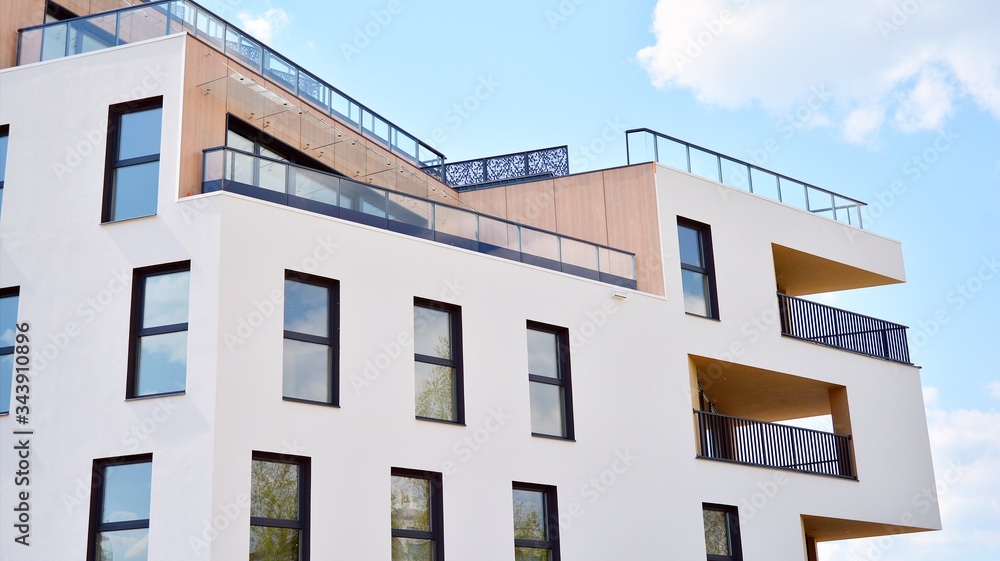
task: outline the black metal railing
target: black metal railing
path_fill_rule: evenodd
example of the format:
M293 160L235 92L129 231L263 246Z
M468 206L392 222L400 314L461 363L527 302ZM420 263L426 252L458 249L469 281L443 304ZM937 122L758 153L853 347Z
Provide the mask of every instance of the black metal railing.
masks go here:
M779 292L778 297L782 331L782 335L905 364L911 364L908 346L906 326L790 296Z
M855 478L850 449L850 435L843 435L703 411L694 410L699 437L698 457L757 466L790 470L846 478Z
M444 177L446 183L460 191L468 190L524 180L569 175L569 166L568 147L563 146L527 151L443 164L443 168L439 166L430 166L423 169L436 177Z

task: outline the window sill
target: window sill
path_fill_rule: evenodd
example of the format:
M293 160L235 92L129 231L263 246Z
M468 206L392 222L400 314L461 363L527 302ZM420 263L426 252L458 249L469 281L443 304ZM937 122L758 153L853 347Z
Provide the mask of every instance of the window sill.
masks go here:
M298 403L336 408L339 409L340 405L337 403L324 402L290 397L286 396L282 396L282 400L288 402Z
M155 217L158 214L156 213L151 214L133 217L114 220L102 221L101 225L115 224Z
M415 416L416 420L436 423L448 425L465 427L466 425L464 421L454 421L432 418L427 417Z
M710 316L706 316L694 313L689 312L685 312L685 315L692 317L694 317L713 321L717 322L721 322L720 318Z
M576 442L576 439L573 437L567 437L537 433L532 432L530 436L534 437L552 440L562 441L569 442Z
M137 401L165 397L185 395L187 390L181 390L179 391L169 392L153 394L138 396L130 396L126 397L126 402L131 401Z

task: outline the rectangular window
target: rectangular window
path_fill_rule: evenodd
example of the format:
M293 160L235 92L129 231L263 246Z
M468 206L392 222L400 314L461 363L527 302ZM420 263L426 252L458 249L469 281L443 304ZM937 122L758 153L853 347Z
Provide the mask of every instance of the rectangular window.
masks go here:
M570 439L574 438L571 383L570 377L569 342L568 330L561 328L528 321L527 328L528 362L532 434L538 436L549 436Z
M678 217L678 232L684 303L685 312L714 319L719 319L715 284L710 226L704 224Z
M309 542L310 460L304 457L254 452L252 456L250 522L250 561L309 561Z
M14 378L15 358L16 328L18 308L19 292L17 287L0 289L0 415L9 413Z
M134 272L131 339L129 355L129 373L127 397L131 398L184 392L186 383L187 342L190 278L190 261L181 262L138 269Z
M556 491L555 487L521 483L513 483L513 512L515 561L559 561L558 511Z
M461 308L457 306L416 298L414 304L415 409L417 418L439 420L464 424L464 409L462 359Z
M287 400L333 405L338 405L339 399L339 283L334 280L286 270L284 291L283 397Z
M742 561L742 557L737 507L723 505L703 503L703 513L707 561Z
M0 126L0 218L2 218L2 213L4 189L5 178L7 157L7 152L9 137L9 128L6 124L5 125Z
M102 561L124 559L142 561L147 559L150 521L150 511L152 456L148 454L121 458L96 460L93 467L91 499L91 510L88 555L88 561Z
M442 484L440 473L399 469L391 470L391 558L395 561L444 561Z
M156 214L162 121L162 97L117 104L110 108L104 202L102 222L110 222Z

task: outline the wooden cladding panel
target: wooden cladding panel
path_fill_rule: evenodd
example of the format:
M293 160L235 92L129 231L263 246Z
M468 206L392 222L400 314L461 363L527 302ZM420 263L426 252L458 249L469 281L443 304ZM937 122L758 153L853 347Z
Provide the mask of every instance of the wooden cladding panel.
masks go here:
M664 292L662 254L660 239L660 229L655 188L655 164L642 165L603 170L607 216L608 239L607 245L636 253L637 286L639 290L663 296Z
M589 173L562 177L554 180L554 189L557 232L608 246L607 217L605 199L605 187L603 174Z

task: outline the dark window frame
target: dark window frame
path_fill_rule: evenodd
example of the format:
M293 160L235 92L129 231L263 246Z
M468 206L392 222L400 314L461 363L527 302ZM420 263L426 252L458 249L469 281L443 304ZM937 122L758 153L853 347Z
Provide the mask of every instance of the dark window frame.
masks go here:
M251 461L259 461L290 464L298 466L298 502L299 508L298 517L295 521L254 516L250 515L250 526L274 527L299 530L299 561L308 561L310 556L311 482L311 458L303 456L257 451L253 451L251 455ZM253 483L251 475L251 497L253 492L252 487Z
M707 554L707 561L743 561L738 511L738 507L729 505L725 505L714 503L702 503L703 511L709 510L725 513L726 517L732 555L719 555Z
M685 311L686 314L697 317L719 320L718 292L716 285L716 271L711 229L710 225L686 218L678 216L677 221L678 228L685 227L696 231L698 235L701 253L704 261L705 267L685 263L679 258L681 270L686 270L703 275L707 278L708 290L707 301L709 308L708 316ZM683 289L683 277L682 279L682 291Z
M57 3L50 0L46 0L46 10L45 15L52 18L57 21L61 21L78 17L78 15Z
M434 356L419 354L414 349L414 361L423 363L450 367L455 369L455 402L455 421L415 415L415 419L459 425L465 425L464 380L464 368L461 306L418 297L414 297L414 308L421 307L448 313L450 317L450 326L451 360L443 359Z
M566 328L534 321L527 320L527 330L532 330L554 334L557 342L557 366L559 378L552 378L548 376L534 374L530 373L530 364L528 373L529 385L533 382L563 387L563 405L564 417L563 422L565 435L553 435L531 431L533 437L549 438L561 440L575 441L575 427L573 409L571 362L571 354L569 330Z
M6 170L6 163L8 159L6 152L3 156L4 167L0 169L0 209L2 209L2 201L4 193ZM0 126L0 137L7 137L7 149L9 152L9 143L10 139L9 130L9 125L5 124Z
M554 486L514 481L512 485L512 491L519 490L534 492L540 492L544 494L546 513L546 525L545 529L547 537L545 541L529 540L514 538L514 548L523 547L549 550L551 556L549 561L560 561L560 547L558 501L557 488Z
M118 522L110 522L106 523L100 521L104 504L104 491L106 480L106 468L114 466L148 463L152 463L153 459L152 453L99 459L93 461L91 484L90 518L88 532L87 561L94 561L98 559L97 549L99 545L97 538L100 533L115 531L150 528L150 519L146 519Z
M248 122L230 113L227 113L226 128L227 139L230 131L239 135L254 143L253 155L274 160L273 157L265 155L260 152L262 147L280 155L286 162L347 178L347 176L332 168L317 159L290 145ZM239 148L229 148L243 153Z
M128 366L126 390L126 399L141 399L185 394L186 389L168 392L137 395L136 381L139 374L139 348L141 339L146 336L188 331L190 322L145 328L142 327L145 299L145 278L178 272L190 272L191 268L190 260L154 265L133 270L133 279L128 358ZM190 315L190 296L187 308Z
M163 108L163 95L120 103L109 106L109 116L107 132L107 143L101 223L111 223L157 215L156 214L117 219L112 219L112 213L114 205L114 183L115 171L120 168L160 161L162 150L162 121L161 126L160 151L155 154L119 160L118 155L120 144L122 117L127 114Z
M391 528L391 537L408 538L426 540L430 540L434 542L435 561L444 561L445 548L444 543L443 491L442 474L438 472L400 468L391 468L389 476L428 480L430 492L431 530L427 532L421 531Z
M0 404L0 417L8 415L10 410L10 403L15 399L14 388L14 380L16 377L16 370L17 366L15 362L12 366L10 393L8 403L4 404ZM0 288L0 298L14 297L18 298L18 310L20 307L20 286L14 286L12 287ZM0 356L13 355L15 351L16 343L16 338L15 343L9 346L4 347L0 347ZM1 331L4 326L0 326Z
M304 342L327 345L331 351L330 370L327 374L331 389L331 402L326 402L286 396L282 393L282 399L286 401L339 407L340 391L340 284L337 280L292 270L285 270L284 280L290 280L301 283L319 286L328 290L328 301L329 305L327 330L328 338L287 330L284 324L285 318L283 318L283 339L289 339Z

